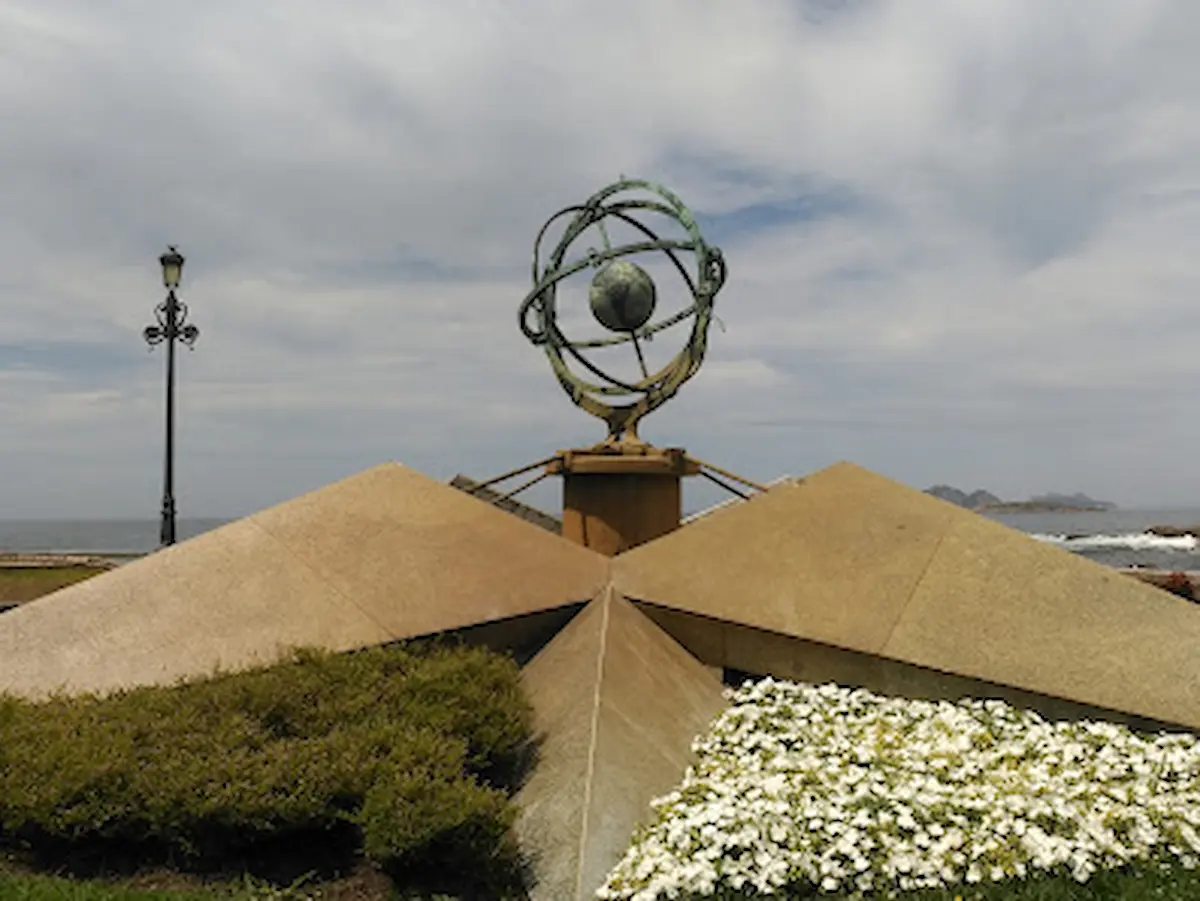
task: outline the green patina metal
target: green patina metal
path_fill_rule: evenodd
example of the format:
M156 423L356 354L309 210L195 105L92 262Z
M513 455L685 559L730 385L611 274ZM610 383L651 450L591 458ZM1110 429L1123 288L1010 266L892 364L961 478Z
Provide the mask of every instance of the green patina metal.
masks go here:
M699 370L705 353L714 300L727 275L722 251L706 243L692 214L677 196L657 183L623 178L593 195L583 204L565 208L546 221L535 240L532 271L533 288L520 305L518 320L523 334L536 346L544 348L556 377L576 405L608 423L609 441L637 440L636 426L642 418L674 396L682 384ZM594 316L614 337L571 342L557 325L556 290L560 282L589 268L599 270L592 282L589 297ZM657 321L652 320L656 296L655 284L645 270L621 258L645 252L664 252L687 286L693 300L686 309ZM683 348L664 367L652 373L646 369L640 342L692 317L692 333ZM623 381L603 371L587 358L585 350L631 343L643 372L640 381ZM662 239L632 214L641 211L659 213L679 222L686 239ZM610 216L633 227L648 240L613 247L604 220ZM567 260L569 249L585 230L596 225L604 243L602 251L591 247L582 259ZM543 267L540 252L542 241L553 222L573 213L573 217ZM696 263L695 278L679 258L678 251L692 252ZM616 196L633 191L654 195L621 199ZM580 376L567 364L570 359L590 376ZM610 398L635 398L624 404L606 402Z

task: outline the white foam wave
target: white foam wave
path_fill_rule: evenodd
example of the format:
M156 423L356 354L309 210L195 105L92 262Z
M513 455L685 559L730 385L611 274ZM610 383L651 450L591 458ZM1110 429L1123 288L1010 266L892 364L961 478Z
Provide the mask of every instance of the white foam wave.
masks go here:
M1111 549L1125 549L1139 551L1157 550L1189 552L1197 549L1198 541L1195 536L1189 535L1168 537L1145 533L1136 534L1075 536L1062 534L1030 534L1033 539L1075 551Z

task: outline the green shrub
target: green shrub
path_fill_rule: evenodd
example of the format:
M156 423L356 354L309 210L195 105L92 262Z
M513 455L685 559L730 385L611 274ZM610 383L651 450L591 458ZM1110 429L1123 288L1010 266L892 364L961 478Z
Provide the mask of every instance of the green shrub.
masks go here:
M502 791L480 785L472 776L464 776L463 757L411 755L404 759L394 758L367 792L357 820L361 824L366 856L395 877L435 890L451 887L471 889L474 897L487 890L486 897L500 897L513 886L519 863L516 846L510 838L515 811Z
M508 799L529 733L530 711L521 694L516 664L484 650L431 647L377 648L345 656L301 651L286 663L250 672L221 675L168 688L140 688L106 697L59 697L38 704L0 696L0 843L32 849L110 843L168 852L187 860L242 853L268 841L303 839L354 829L365 855L391 872L440 863L493 874L516 863L508 832L514 816Z

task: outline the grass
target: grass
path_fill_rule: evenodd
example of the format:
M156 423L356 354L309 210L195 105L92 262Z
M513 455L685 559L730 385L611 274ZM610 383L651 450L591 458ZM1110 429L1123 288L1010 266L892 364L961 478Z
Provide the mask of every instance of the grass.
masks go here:
M99 878L83 878L35 873L0 857L0 901L460 901L447 895L418 895L401 891L381 874L364 871L342 880L314 880L305 876L288 883L272 882L247 873L223 878L204 878L191 874L167 870L150 870L136 875Z
M83 881L51 876L16 876L0 874L0 901L212 901L218 894L214 892L199 892L142 890L94 881Z
M175 869L150 867L132 874L111 874L101 877L85 877L37 872L11 855L0 854L0 901L465 901L465 897L417 892L397 886L381 872L365 866L340 878L322 878L310 873L291 880L267 879L249 872L220 875L197 874Z
M79 566L65 566L61 567L0 567L0 604L18 604L30 601L73 584L80 582L107 571L103 568Z
M84 880L38 875L17 875L0 871L0 901L309 901L459 901L454 896L399 893L394 887L377 884L373 886L299 883L291 886L279 886L251 877L192 885L186 888L145 888L153 879L114 881ZM1200 872L1174 866L1099 872L1084 886L1067 877L1010 882L983 887L931 890L898 895L898 901L1186 901L1200 898ZM185 879L168 877L167 884L190 885ZM821 901L838 901L849 896L824 895ZM779 896L781 901L797 901L804 896Z
M1082 885L1066 876L1006 882L985 887L932 890L901 895L902 901L1193 901L1200 898L1200 874L1176 864L1165 868L1152 865L1133 868L1098 872Z
M474 901L473 897L414 891L398 887L381 873L364 870L341 880L316 880L303 876L289 883L272 882L247 873L227 878L201 878L191 874L165 870L147 872L134 876L85 879L34 873L0 857L0 901Z

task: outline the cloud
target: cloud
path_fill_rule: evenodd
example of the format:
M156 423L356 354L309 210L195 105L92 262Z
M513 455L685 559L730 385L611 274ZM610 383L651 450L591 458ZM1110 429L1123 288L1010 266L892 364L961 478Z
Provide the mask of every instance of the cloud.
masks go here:
M541 355L516 330L516 308L528 289L533 236L546 218L623 174L663 181L683 198L730 263L704 369L643 432L761 480L850 458L914 485L958 481L1009 495L1077 488L1127 504L1200 504L1200 483L1182 450L1200 439L1194 405L1200 264L1192 247L1200 220L1200 103L1195 96L1200 9L1180 2L990 0L674 2L320 3L310 0L202 4L10 0L0 5L0 314L5 325L0 360L4 516L153 516L160 487L163 348L149 354L139 337L161 295L155 257L172 241L188 256L181 293L202 333L194 353L179 356L179 508L196 515L239 515L391 458L443 478L461 469L484 477L602 435L602 427L571 408ZM655 270L664 303L679 290Z

